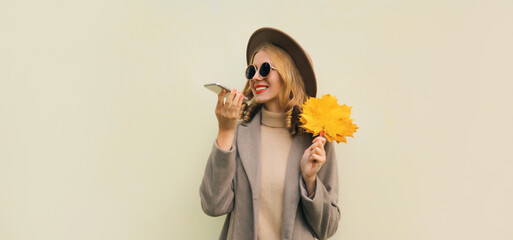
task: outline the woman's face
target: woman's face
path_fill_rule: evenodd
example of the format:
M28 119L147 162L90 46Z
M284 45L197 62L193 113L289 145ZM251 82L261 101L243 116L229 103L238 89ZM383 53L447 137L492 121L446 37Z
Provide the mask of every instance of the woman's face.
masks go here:
M267 77L263 78L259 73L259 69L262 63L267 62L273 67L277 67L265 51L261 50L254 57L253 64L258 68L254 76L250 81L251 89L256 102L265 104L266 110L278 112L282 110L278 102L278 96L282 88L283 82L282 84L281 78L277 70L271 70Z

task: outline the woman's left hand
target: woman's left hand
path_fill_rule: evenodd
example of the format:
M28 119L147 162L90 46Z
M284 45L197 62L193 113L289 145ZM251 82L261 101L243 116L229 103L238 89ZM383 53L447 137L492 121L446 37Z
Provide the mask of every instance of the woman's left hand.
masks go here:
M301 160L301 172L304 180L307 187L308 193L310 196L315 190L315 185L316 175L318 171L319 171L326 161L326 153L324 147L326 140L324 137L319 136L314 139L312 145L307 149L305 151Z

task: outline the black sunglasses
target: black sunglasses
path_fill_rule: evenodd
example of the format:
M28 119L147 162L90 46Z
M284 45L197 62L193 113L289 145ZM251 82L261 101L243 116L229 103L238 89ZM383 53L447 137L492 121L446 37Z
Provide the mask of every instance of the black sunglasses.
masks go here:
M277 68L271 66L268 62L265 62L261 64L260 68L258 68L259 74L261 76L264 78L268 76L271 70L277 70ZM253 78L256 73L257 67L256 69L255 65L249 65L246 70L245 73L246 77L248 80Z

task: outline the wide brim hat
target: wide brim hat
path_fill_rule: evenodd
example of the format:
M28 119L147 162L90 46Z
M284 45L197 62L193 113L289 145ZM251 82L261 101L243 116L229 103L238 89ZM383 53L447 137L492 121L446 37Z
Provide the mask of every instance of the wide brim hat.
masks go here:
M252 34L248 42L246 54L247 62L249 66L254 51L264 43L271 43L281 48L290 55L303 79L307 96L316 97L317 90L315 72L314 74L313 64L309 55L294 39L287 34L277 29L265 27L257 30Z

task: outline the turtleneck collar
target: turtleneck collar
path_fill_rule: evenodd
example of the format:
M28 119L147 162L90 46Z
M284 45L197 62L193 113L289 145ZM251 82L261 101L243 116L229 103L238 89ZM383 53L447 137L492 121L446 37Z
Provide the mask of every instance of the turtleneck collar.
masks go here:
M281 113L271 112L262 107L262 116L261 123L266 126L270 127L279 128L284 128L286 127L285 120L285 113Z

